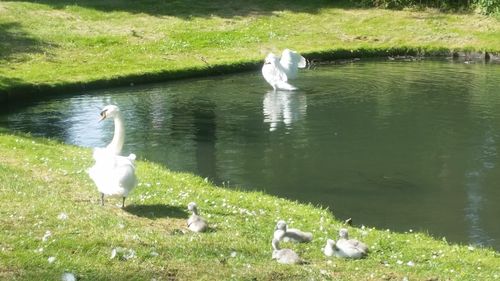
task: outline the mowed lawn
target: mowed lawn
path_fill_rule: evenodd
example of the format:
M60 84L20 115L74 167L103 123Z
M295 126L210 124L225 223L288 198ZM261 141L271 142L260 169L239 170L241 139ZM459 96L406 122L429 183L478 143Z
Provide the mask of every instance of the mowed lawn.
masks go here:
M52 87L96 81L104 81L129 77L123 84L143 82L144 73L153 81L212 69L216 66L255 66L271 51L278 53L285 47L307 54L332 53L342 50L344 56L352 51L356 55L373 52L383 55L383 50L418 50L423 54L438 50L500 51L500 23L498 18L475 14L455 13L445 13L430 9L421 11L401 10L361 9L340 1L315 0L311 1L178 1L110 1L88 0L81 1L55 0L34 1L0 1L0 93L24 86L42 86Z

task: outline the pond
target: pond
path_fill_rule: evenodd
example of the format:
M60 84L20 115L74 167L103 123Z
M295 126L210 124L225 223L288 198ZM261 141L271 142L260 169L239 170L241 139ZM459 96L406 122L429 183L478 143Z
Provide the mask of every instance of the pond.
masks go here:
M4 106L0 114L0 126L41 136L56 138L68 143L88 147L105 146L112 138L112 122L97 122L99 109L108 103L117 104L123 111L127 129L124 153L135 152L139 158L161 163L173 170L192 172L229 188L260 190L279 196L328 207L338 219L352 218L355 224L399 231L423 231L452 242L489 246L500 250L500 225L497 218L500 213L500 165L500 64L452 62L444 60L422 60L412 62L390 61L362 61L340 65L321 66L300 72L299 78L293 84L300 89L293 92L272 92L258 72L89 92L82 95Z

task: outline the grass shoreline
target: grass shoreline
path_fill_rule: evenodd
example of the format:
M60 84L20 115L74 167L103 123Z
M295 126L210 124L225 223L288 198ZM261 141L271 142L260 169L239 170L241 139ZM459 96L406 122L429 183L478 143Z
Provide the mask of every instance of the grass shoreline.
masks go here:
M120 87L163 82L182 79L212 76L238 73L243 72L259 70L262 66L262 61L250 61L231 64L209 65L202 67L189 68L172 71L168 70L155 73L150 73L134 74L106 79L83 82L52 84L43 84L33 85L29 84L12 86L0 90L0 102L11 102L15 101L47 97L53 95L58 95L71 93L75 94L87 91L116 87ZM393 48L389 49L357 50L336 50L308 53L303 54L309 61L320 62L328 62L340 60L360 58L385 58L393 56L410 56L430 58L436 57L472 58L478 60L491 61L500 61L500 52L485 50L481 51L469 50L433 49L426 50L425 48Z
M335 238L343 223L334 217L335 211L296 202L257 192L239 191L216 186L197 176L185 173L173 172L160 165L144 161L137 161L137 172L140 184L130 195L125 209L118 209L119 199L107 198L105 207L100 207L98 192L85 171L93 163L90 149L66 145L56 141L0 131L0 205L0 279L17 280L59 280L64 272L72 272L81 280L210 280L402 280L406 277L410 280L494 280L500 278L500 254L492 250L448 243L445 239L434 239L423 233L409 231L401 233L361 226L363 222L355 222L357 226L349 227L351 236L365 241L371 248L370 256L361 260L345 260L325 257L321 251L327 238ZM281 246L293 248L310 263L300 266L279 265L271 259L271 239L274 226L278 219L285 219L291 226L313 232L314 237L311 243L297 245L285 243ZM186 206L191 200L198 203L202 216L208 219L212 231L202 234L189 233L185 224L188 216ZM112 250L119 247L134 250L135 256L130 259L110 258Z

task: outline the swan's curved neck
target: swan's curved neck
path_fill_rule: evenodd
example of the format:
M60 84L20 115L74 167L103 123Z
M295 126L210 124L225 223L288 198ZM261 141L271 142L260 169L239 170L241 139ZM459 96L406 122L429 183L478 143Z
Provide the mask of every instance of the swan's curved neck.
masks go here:
M123 120L121 113L118 112L115 116L114 119L114 135L112 141L108 144L107 149L113 153L114 154L119 155L121 152L124 142L125 132Z

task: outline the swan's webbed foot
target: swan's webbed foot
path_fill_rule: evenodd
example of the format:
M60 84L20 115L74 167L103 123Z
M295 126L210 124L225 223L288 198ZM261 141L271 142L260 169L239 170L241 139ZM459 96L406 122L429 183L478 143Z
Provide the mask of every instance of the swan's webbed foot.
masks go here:
M101 206L104 206L104 193L101 193Z
M126 197L123 197L122 204L122 208L126 207L125 206L125 203L124 205Z

